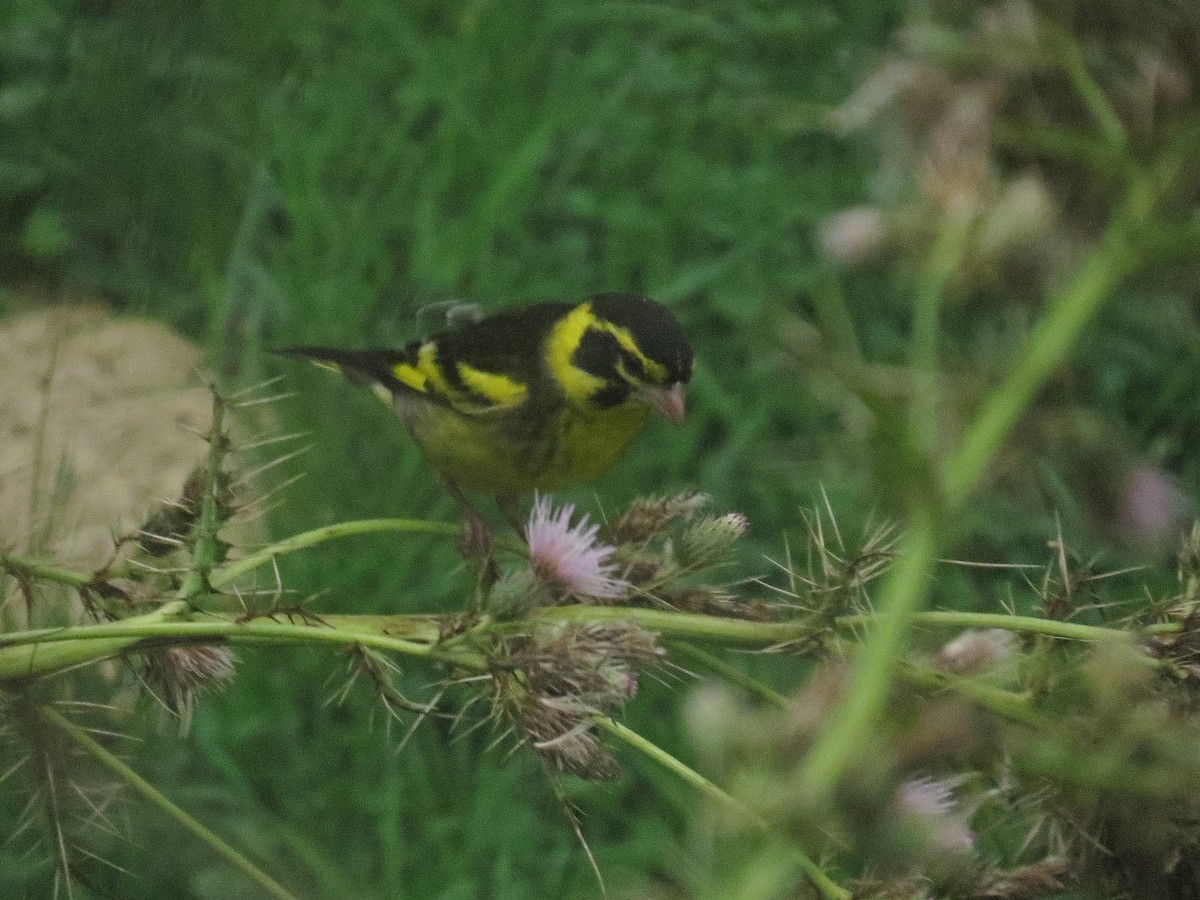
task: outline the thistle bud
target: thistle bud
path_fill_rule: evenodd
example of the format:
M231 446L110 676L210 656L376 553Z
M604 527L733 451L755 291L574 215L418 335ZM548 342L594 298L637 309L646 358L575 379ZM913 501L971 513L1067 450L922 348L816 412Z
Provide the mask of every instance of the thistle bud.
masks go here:
M676 554L681 564L690 567L705 567L724 562L739 539L745 535L748 529L748 520L742 513L733 512L718 517L707 516L695 522L686 529L676 547Z
M613 528L613 536L618 544L643 542L664 533L677 520L688 521L712 500L709 495L695 491L689 491L670 497L658 497L638 498L632 501Z
M489 612L499 620L517 619L536 607L551 605L555 600L545 582L528 566L523 566L517 569L506 572L492 588L487 598L486 604Z

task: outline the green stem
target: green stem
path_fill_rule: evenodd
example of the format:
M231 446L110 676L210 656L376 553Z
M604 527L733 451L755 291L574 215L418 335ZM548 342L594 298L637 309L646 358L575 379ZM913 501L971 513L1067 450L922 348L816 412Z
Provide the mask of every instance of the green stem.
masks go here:
M1153 203L1153 194L1147 182L1139 180L1132 182L1126 206L1115 213L1103 241L1068 285L1049 305L1049 309L1028 339L1019 358L1001 385L991 392L948 463L945 475L946 494L951 507L958 507L965 502L991 463L1005 438L1048 376L1068 355L1081 333L1129 267L1130 233L1143 222Z
M135 791L208 845L217 853L263 888L270 896L283 900L297 900L297 898L214 833L183 810L116 756L96 742L91 736L53 709L44 706L39 709L39 715L49 723L62 729L77 744L118 776Z
M0 680L42 676L71 666L93 662L137 648L138 644L196 643L222 641L245 644L282 643L312 643L355 644L422 657L467 668L479 668L484 661L464 638L442 642L446 618L435 615L337 615L321 617L318 624L308 625L263 618L240 622L226 615L200 621L182 621L175 618L188 611L185 602L175 601L142 616L104 624L30 630L0 635ZM541 620L586 623L627 620L677 641L701 640L725 647L769 648L802 641L811 635L811 625L793 622L757 622L641 608L570 606L539 609L529 619L491 624L469 633L473 636L527 629ZM916 611L908 618L912 625L943 628L994 628L1088 642L1130 638L1127 630L1009 614L948 611ZM773 703L787 700L765 687L712 655L690 645L683 652ZM840 617L835 623L838 628L869 626L881 620L878 614L859 614ZM1153 635L1179 633L1181 624L1168 622L1147 626L1140 632Z
M26 631L0 636L0 682L11 679L33 678L81 664L98 661L123 652L135 642L116 629L123 628L141 628L159 625L187 610L186 602L177 600L169 602L149 613L111 624ZM81 632L94 639L83 641L70 641Z
M648 630L655 631L672 638L705 641L731 647L742 646L759 648L794 642L810 636L812 629L807 623L789 622L763 622L645 608L608 606L562 606L537 609L529 618L513 622L497 623L491 631L526 630L533 621L560 621L584 623L611 621L631 621Z
M1064 34L1059 38L1063 51L1063 61L1070 78L1100 130L1107 144L1112 147L1123 151L1127 144L1127 134L1118 114L1101 87L1088 71L1082 48L1071 36Z
M185 599L193 606L200 597L209 591L209 574L220 559L224 549L217 535L223 523L218 511L219 500L218 494L222 489L222 468L228 449L228 438L223 426L227 402L212 388L212 416L207 438L209 446L200 512L191 549L191 560L176 595L177 599Z
M946 285L962 263L969 245L975 208L973 203L960 200L947 209L915 294L911 362L913 373L913 399L909 421L909 431L913 444L926 456L932 453L936 441L938 409L938 342L940 317Z
M482 669L485 664L482 656L471 651L437 648L438 628L426 617L412 617L399 622L400 617L340 617L321 626L264 620L239 622L223 618L200 621L163 621L185 609L182 600L176 602L143 617L106 624L21 632L4 637L0 645L0 680L39 677L73 666L94 662L147 645L188 644L225 641L236 644L293 643L356 645L427 658L470 669ZM396 633L412 635L413 640L396 637Z
M685 642L676 642L671 645L671 650L679 657L702 667L717 675L727 682L781 709L786 709L789 705L787 698L769 686L747 674L742 670L717 656Z
M913 666L903 666L900 671L901 678L913 684L928 688L952 691L986 709L1011 720L1034 728L1047 726L1048 720L1031 708L1028 697L995 686L975 678L955 676L944 672Z
M0 570L7 571L15 577L19 575L58 583L77 588L84 586L93 580L94 575L74 571L26 559L22 557L0 553Z
M935 561L937 533L932 514L918 512L918 518L904 537L903 547L880 592L879 611L848 685L846 701L839 704L803 763L799 777L802 795L822 799L831 796L846 769L870 742L869 737L883 711L894 673L904 652L904 639L914 613L926 595L929 575Z
M594 720L599 727L673 773L696 789L734 811L756 827L769 833L772 827L762 816L681 761L628 727L608 717L598 716ZM793 846L790 850L796 854L801 867L821 896L827 900L851 900L852 894L832 880L812 859Z
M862 362L862 354L854 327L854 323L835 273L827 269L817 280L812 292L812 297L821 331L833 350L847 359L857 363Z
M330 540L353 535L386 532L419 533L454 537L462 535L462 527L449 523L408 519L372 519L333 524L295 535L279 541L213 572L209 582L214 588L218 588L282 555Z
M1003 613L962 612L956 611L922 611L913 616L913 623L919 625L958 628L996 628L1015 632L1032 633L1073 640L1089 642L1116 639L1128 639L1131 632L1121 629ZM842 617L837 623L844 626L868 625L878 617L867 614ZM1143 629L1147 634L1173 633L1179 630L1178 623L1164 623Z

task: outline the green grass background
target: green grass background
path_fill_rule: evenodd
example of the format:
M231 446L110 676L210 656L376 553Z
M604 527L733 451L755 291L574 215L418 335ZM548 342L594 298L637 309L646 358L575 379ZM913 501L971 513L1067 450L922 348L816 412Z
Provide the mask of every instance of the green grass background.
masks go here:
M0 20L0 313L27 308L32 284L67 298L100 295L124 312L163 319L204 344L230 385L283 373L300 395L276 405L271 428L312 431L313 449L284 473L308 472L268 521L276 535L360 517L451 517L454 511L392 418L365 393L264 354L270 347L306 342L360 346L405 341L421 333L420 308L457 298L490 307L609 289L644 291L673 306L695 342L698 362L687 429L652 426L625 463L569 497L591 509L614 509L635 495L698 487L752 520L746 572L765 570L752 551L773 552L825 487L850 526L874 505L860 456L837 443L833 411L814 394L779 338L780 315L806 314L810 296L835 278L814 248L814 224L867 195L871 149L819 127L825 112L846 97L886 47L905 6L897 0L675 3L510 2L9 0ZM596 883L554 797L529 753L486 752L486 731L456 740L445 722L426 722L400 752L365 688L340 706L325 705L343 663L328 652L243 652L236 684L205 702L187 739L153 735L133 754L137 769L304 898L512 898L596 896ZM467 582L447 541L383 535L328 545L284 561L283 582L326 612L454 609ZM629 757L627 778L608 785L567 784L598 862L612 887L695 865L681 849L695 800L681 784ZM146 810L135 818L136 847L105 851L136 878L94 867L75 896L250 898L256 889L174 826ZM896 280L871 272L841 281L869 358L896 362L906 348ZM1168 368L1195 360L1187 347L1165 361L1132 342L1086 349L1119 377L1098 400L1149 435L1158 423L1129 397ZM1047 510L991 508L966 527L978 546L1031 554ZM635 729L686 756L678 730L682 686L647 683L629 711ZM47 882L0 850L8 897ZM404 686L418 696L432 673L410 668Z

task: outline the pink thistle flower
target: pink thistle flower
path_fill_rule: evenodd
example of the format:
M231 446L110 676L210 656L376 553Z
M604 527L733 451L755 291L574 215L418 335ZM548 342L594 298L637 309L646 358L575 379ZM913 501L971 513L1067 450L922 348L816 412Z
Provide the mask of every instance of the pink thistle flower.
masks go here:
M628 582L614 576L616 565L605 562L615 550L613 546L595 541L600 527L590 523L585 513L577 524L570 523L576 506L567 504L554 511L549 496L536 496L526 532L530 559L533 570L543 581L560 588L566 593L586 597L609 599L622 597L629 588Z
M910 779L901 784L897 793L898 805L906 817L925 826L930 842L934 849L951 854L970 853L975 848L975 837L969 826L968 817L958 808L952 786L947 781L926 777Z

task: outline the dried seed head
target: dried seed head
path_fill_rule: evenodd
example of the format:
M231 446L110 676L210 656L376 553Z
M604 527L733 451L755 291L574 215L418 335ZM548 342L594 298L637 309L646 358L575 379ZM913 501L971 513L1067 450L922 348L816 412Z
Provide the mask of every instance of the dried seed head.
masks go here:
M725 562L737 542L748 531L748 521L743 514L735 512L719 516L707 516L691 524L684 532L676 548L676 554L681 564L688 567L706 567Z
M558 770L591 780L604 780L619 777L621 770L615 758L595 733L588 711L563 698L546 698L529 695L509 709L509 713L519 724L526 738L541 758Z
M235 675L235 657L229 647L214 645L193 645L166 648L147 654L145 676L148 685L162 689L164 703L180 718L181 730L186 731L190 724L198 695L223 688L232 682Z
M934 658L933 664L941 670L958 675L973 675L988 671L1012 657L1014 650L1014 639L1011 633L1002 629L972 629L964 632L943 646Z
M835 213L820 224L818 234L818 243L824 253L833 260L848 266L856 266L870 261L878 256L888 238L888 228L882 212L876 207L858 206Z
M662 654L654 635L630 623L614 622L582 625L562 623L537 629L531 633L505 642L491 663L495 681L497 709L509 717L539 754L558 769L588 778L608 778L620 773L615 761L594 731L593 716L614 714L637 692L637 667L658 660Z
M670 497L637 498L631 503L612 529L614 539L618 544L641 543L665 533L675 521L688 521L712 500L709 495L695 491L689 491Z
M1065 860L1060 858L1049 858L1039 862L1009 870L992 870L982 875L976 896L989 898L993 900L1019 900L1050 895L1063 891L1067 883L1068 868Z
M1155 658L1168 661L1173 664L1174 674L1179 678L1188 680L1193 684L1200 683L1200 633L1194 613L1194 603L1184 602L1175 606L1172 612L1176 614L1191 612L1192 614L1183 616L1180 631L1176 634L1157 635L1146 638L1145 643L1150 652Z
M151 514L132 539L139 547L152 556L164 556L185 544L199 520L206 491L212 490L219 522L224 523L234 514L234 504L230 475L224 472L218 473L215 484L210 486L208 480L207 463L202 463L190 473L179 496L175 501L163 504Z
M927 777L908 780L901 784L897 792L897 804L903 817L920 825L926 830L929 842L935 850L950 854L969 854L974 850L975 838L963 813L958 809L951 785L944 781Z

